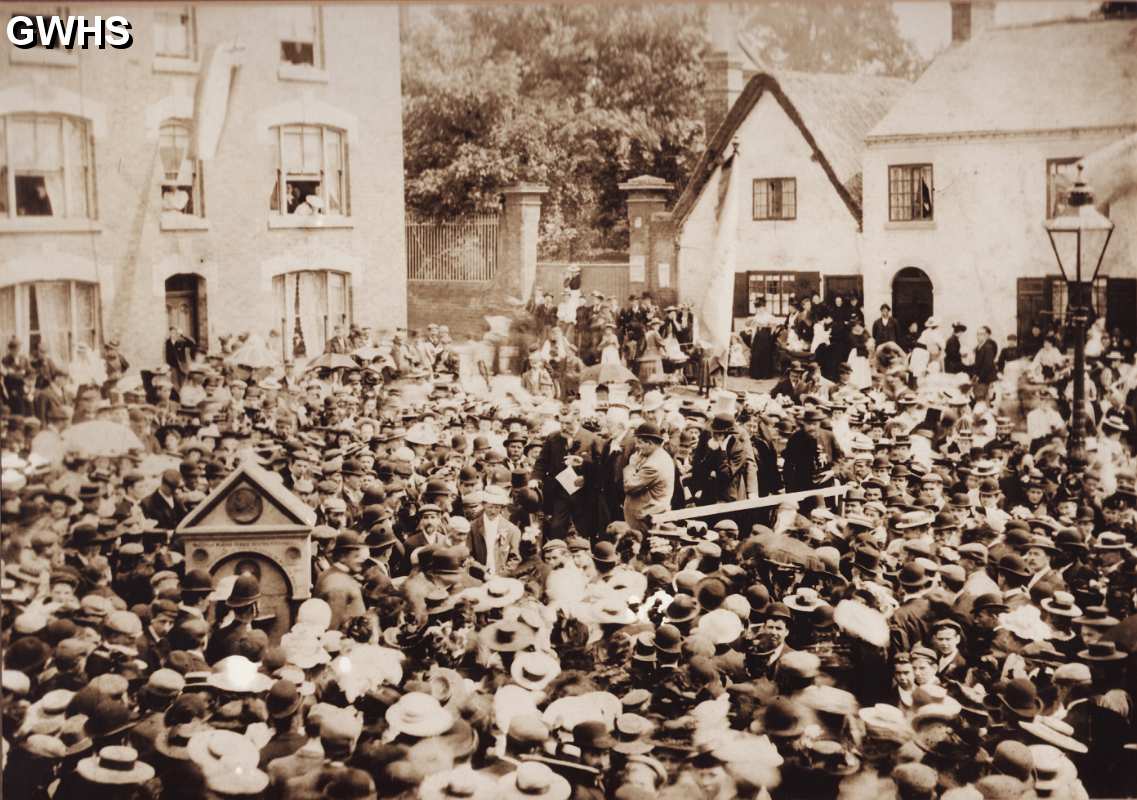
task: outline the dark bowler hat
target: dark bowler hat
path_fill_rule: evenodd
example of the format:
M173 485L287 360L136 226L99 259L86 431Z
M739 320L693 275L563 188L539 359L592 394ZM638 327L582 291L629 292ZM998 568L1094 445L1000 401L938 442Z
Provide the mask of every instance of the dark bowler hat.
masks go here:
M213 581L211 575L204 569L197 568L188 571L180 583L180 589L183 594L199 595L202 594L210 594L213 590Z
M277 719L287 717L293 714L299 707L302 699L297 687L292 681L282 679L275 682L269 692L265 702L268 714L272 718Z
M716 415L712 421L711 427L711 431L717 433L728 433L735 430L735 420L733 416L726 413Z
M260 599L259 582L256 577L250 574L244 574L238 577L226 602L229 607L236 608L251 605Z
M643 422L637 428L635 434L635 438L645 439L659 443L662 443L664 439L659 427L655 424L650 422Z
M1038 696L1037 689L1031 680L1024 678L1010 680L1004 687L999 695L1002 704L1016 715L1023 718L1033 719L1042 710L1042 702Z

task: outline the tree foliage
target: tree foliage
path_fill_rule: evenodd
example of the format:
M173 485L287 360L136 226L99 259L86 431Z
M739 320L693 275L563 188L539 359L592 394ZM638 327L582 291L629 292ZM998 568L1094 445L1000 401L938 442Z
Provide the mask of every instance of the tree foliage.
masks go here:
M521 180L545 183L549 188L542 209L542 254L568 257L627 246L624 198L616 184L642 173L657 175L681 187L702 148L702 53L705 43L698 10L631 6L481 6L436 11L431 20L413 25L403 45L403 103L407 207L414 215L447 218L497 207L499 189Z
M522 180L547 184L542 211L541 252L545 257L575 257L627 247L626 201L617 183L645 173L669 180L680 191L703 148L703 55L708 45L704 6L633 6L596 4L563 6L488 5L438 8L411 17L403 32L403 110L407 209L419 217L450 218L497 208L500 189ZM779 2L731 7L752 56L772 68L909 75L917 68L916 57L898 34L895 18L885 0L860 0L849 4Z
M765 68L830 73L860 73L913 79L919 75L924 65L911 44L900 35L896 17L889 0L866 0L841 4L795 2L791 0L734 6L746 53Z

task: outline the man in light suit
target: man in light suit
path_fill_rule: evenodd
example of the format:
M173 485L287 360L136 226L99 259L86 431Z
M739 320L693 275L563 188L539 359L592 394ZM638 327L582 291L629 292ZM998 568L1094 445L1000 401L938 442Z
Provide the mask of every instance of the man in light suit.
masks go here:
M508 520L504 512L510 501L508 493L501 487L492 485L483 492L483 513L471 522L468 544L472 558L484 566L487 575L504 575L520 561L520 529Z
M624 470L624 516L629 527L637 531L646 532L648 528L647 517L669 511L674 487L675 467L670 455L662 447L664 437L658 426L650 422L644 422L635 431L635 451Z

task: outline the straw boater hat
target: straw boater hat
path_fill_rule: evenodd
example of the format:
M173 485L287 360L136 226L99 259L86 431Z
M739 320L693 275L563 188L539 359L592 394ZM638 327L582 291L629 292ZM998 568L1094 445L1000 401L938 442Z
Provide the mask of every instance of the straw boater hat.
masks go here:
M385 717L392 730L421 738L441 735L453 727L454 719L450 711L446 710L435 697L424 692L410 692L400 697L398 701L387 709Z
M81 776L90 782L105 785L127 785L144 783L154 777L155 771L153 767L138 760L138 752L131 747L113 746L102 748L97 754L81 760L76 769Z
M513 605L524 595L524 585L519 579L504 577L493 577L468 595L475 600L474 610L478 612L486 611L496 608L503 608Z
M434 773L426 777L418 787L418 797L422 800L490 800L498 796L497 782L485 772L474 770L467 766L461 766L454 769Z
M570 783L543 763L532 761L521 763L516 770L504 776L499 780L497 797L501 800L567 800L572 791Z
M516 656L511 666L511 675L516 684L538 692L542 690L562 671L556 659L544 653L536 652L522 652Z

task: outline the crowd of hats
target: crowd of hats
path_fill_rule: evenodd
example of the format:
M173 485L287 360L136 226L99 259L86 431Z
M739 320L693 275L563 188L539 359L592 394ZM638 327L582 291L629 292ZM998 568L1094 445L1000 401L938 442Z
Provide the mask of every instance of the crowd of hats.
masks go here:
M1117 408L1101 415L1101 453L1122 453L1122 463L1073 464L1057 441L1026 442L1011 419L968 409L968 397L905 389L892 400L842 387L805 398L660 393L566 408L539 398L479 396L425 368L398 372L385 352L378 368L260 377L213 358L188 370L206 393L197 405L167 400L174 383L161 370L149 386L96 403L95 419L130 421L145 451L44 459L32 446L45 421L8 416L4 441L3 706L4 789L13 796L75 798L101 790L175 797L481 798L820 797L984 798L1120 796L1137 792L1136 744L1133 716L1137 515L1127 416ZM548 537L547 505L533 464L565 412L583 410L587 430L605 444L614 430L662 445L677 461L715 435L741 438L783 454L787 436L819 424L838 440L837 459L815 478L848 484L842 499L634 528L621 520ZM272 636L268 579L254 570L221 578L191 567L168 528L142 510L156 496L182 513L206 499L241 463L256 463L314 511L315 596L289 606L290 624ZM495 514L521 529L515 552L490 570L468 546Z

